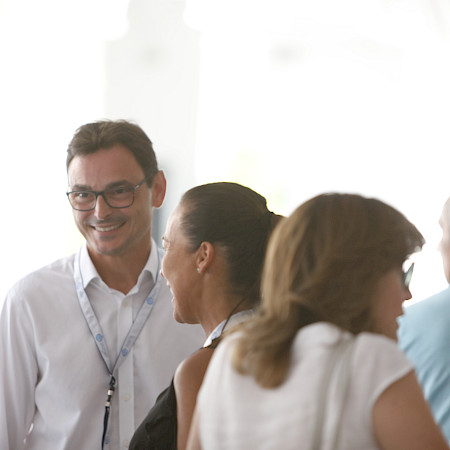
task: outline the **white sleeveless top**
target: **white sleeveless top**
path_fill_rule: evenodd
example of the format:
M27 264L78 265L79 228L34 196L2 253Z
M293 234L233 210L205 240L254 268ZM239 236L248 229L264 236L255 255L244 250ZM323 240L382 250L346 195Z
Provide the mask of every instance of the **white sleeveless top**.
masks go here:
M197 401L200 418L200 437L203 450L294 449L307 449L311 448L319 400L323 373L330 359L332 347L343 334L350 338L348 333L331 324L321 322L304 327L298 332L293 343L291 365L287 380L276 389L262 389L251 376L242 376L233 369L230 362L230 352L234 344L235 336L229 336L219 345L211 361ZM355 449L378 449L372 428L372 409L376 400L387 387L413 370L412 365L398 348L396 342L386 337L371 333L361 333L355 337L350 364L350 378L348 394L342 413L338 449L346 450ZM334 410L340 411L342 403L339 387L331 383L325 414L332 417ZM325 421L322 449L330 445Z

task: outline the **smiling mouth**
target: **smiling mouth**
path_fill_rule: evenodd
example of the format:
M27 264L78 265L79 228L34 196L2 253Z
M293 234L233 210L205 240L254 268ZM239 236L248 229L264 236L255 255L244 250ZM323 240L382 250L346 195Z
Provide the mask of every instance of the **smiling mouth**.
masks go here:
M171 294L172 294L172 302L173 302L175 297L172 290L170 285L168 281L166 281L166 284L169 289Z
M114 225L106 226L97 226L91 225L93 229L94 229L99 232L106 232L115 230L123 226L123 223Z

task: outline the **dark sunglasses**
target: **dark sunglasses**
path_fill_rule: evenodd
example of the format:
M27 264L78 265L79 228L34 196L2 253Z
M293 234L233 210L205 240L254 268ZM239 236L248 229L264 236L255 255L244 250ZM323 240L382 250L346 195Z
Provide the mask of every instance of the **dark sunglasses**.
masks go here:
M414 266L414 262L413 262L406 271L402 271L403 284L404 284L405 289L409 289L409 285L412 277Z

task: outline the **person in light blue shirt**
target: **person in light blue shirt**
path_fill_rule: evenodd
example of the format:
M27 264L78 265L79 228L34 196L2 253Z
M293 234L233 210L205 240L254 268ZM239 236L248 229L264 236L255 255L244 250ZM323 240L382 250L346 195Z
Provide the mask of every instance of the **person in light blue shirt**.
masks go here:
M415 367L418 379L423 389L425 397L429 403L436 421L440 426L448 442L450 442L450 287L424 300L405 308L405 313L399 320L399 330L398 334L399 344ZM439 222L442 229L442 238L439 245L439 250L442 257L444 272L447 280L450 284L450 197L445 204Z

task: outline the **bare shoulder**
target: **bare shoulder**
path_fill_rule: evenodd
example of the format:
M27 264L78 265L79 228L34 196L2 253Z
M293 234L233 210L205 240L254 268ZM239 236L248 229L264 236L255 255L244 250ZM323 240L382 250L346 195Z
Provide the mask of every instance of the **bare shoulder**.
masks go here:
M214 351L213 349L207 348L202 348L184 360L178 367L175 373L174 382L177 390L187 384L191 386L196 384L200 385Z
M411 450L431 449L440 450L449 449L444 437L435 422L428 405L425 400L421 389L413 371L411 371L388 387L380 396L375 403L372 414L373 429L377 440L382 449Z
M178 429L177 444L179 449L184 449L187 441L192 417L196 403L197 395L199 391L207 368L210 360L213 354L214 350L210 348L202 348L183 361L178 367L175 373L174 380L174 384L177 402L177 415Z

